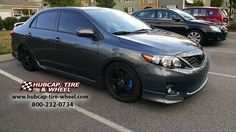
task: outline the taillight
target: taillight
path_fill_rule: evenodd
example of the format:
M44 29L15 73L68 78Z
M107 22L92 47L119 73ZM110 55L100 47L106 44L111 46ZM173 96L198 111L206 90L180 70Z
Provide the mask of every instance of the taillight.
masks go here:
M11 30L10 35L13 36L14 32L12 31Z
M224 18L223 20L224 22L228 22L228 18Z
M220 21L221 22L223 22L223 16L221 14L217 14L216 19Z

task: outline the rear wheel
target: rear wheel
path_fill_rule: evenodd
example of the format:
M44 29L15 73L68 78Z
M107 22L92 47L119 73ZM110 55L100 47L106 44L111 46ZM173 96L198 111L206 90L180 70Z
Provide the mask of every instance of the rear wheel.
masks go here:
M139 79L135 71L128 65L124 63L117 62L115 63L110 64L106 70L105 77L105 84L106 86L109 90L113 97L121 101L126 102L131 102L135 101L140 98L141 92L141 87Z
M30 52L29 48L23 45L24 46L20 47L19 52L19 59L21 62L24 68L29 71L35 71L36 69L36 64L37 64L34 58L33 57L32 53Z
M195 42L195 43L202 44L204 39L203 37L203 33L202 35L201 31L196 30L192 30L188 32L187 37L189 39Z

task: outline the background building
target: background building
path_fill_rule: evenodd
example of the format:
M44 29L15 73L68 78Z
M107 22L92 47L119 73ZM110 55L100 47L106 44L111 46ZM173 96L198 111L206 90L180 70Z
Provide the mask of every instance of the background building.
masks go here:
M96 4L95 0L75 0L79 3L83 5L80 6L89 6L89 5L91 2L91 6L96 6ZM89 3L89 1L90 1L90 2Z
M158 5L159 3L159 7L168 8L175 8L182 9L186 7L187 6L189 6L193 3L195 3L193 2L198 0L159 0ZM205 7L206 6L210 6L211 0L202 0L202 1Z
M140 0L140 9L153 8L157 8L158 6L158 0Z
M185 7L185 0L159 0L159 4L158 2L159 7L164 8L177 8L181 9ZM191 1L192 0L188 0L187 2Z
M126 13L131 13L140 9L140 0L115 0L116 4L113 8L118 10L128 12Z
M41 0L0 0L0 17L3 19L7 17L16 17L18 18L22 16L30 16L36 13L41 8L41 4L42 4Z

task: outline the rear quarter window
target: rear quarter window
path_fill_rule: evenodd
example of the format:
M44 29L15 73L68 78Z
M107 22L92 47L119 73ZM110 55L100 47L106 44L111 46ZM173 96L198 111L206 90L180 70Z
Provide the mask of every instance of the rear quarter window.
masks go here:
M185 9L182 11L186 11L184 12L191 14L191 9Z
M209 17L210 16L215 14L216 12L217 11L213 9L209 9L208 12Z

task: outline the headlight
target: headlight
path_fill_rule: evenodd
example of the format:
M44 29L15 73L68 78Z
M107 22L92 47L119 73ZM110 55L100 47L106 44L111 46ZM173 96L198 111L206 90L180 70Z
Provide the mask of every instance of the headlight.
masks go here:
M178 68L182 67L181 61L176 57L170 56L160 56L156 55L152 56L143 54L144 59L149 62L152 63L162 66L166 68Z
M210 27L212 31L219 32L221 32L220 28L216 26L208 26Z

